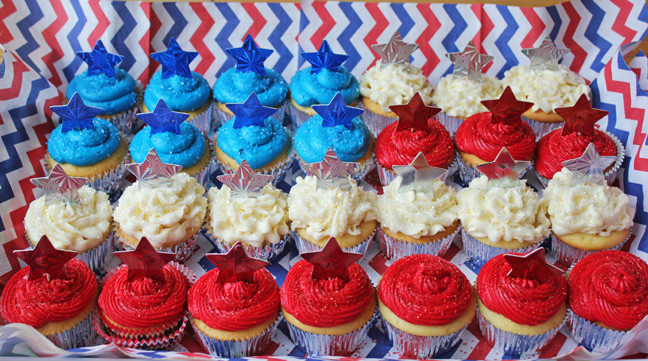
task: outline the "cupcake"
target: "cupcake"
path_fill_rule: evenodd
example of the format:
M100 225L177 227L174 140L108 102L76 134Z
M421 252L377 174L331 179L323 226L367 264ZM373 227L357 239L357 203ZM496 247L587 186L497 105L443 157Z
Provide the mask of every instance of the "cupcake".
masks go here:
M307 353L318 355L349 355L364 341L371 326L376 309L376 299L375 290L366 273L355 261L363 256L360 254L343 252L335 238L331 238L321 251L300 254L304 258L291 267L280 290L282 313L287 323L291 338L298 346L304 348Z
M483 105L491 111L476 114L466 119L459 127L455 136L455 141L458 151L459 176L466 185L473 179L479 176L476 166L493 161L503 147L506 147L514 159L520 161L532 161L536 147L534 132L528 124L522 121L520 115L530 107L531 103L517 101L508 86L499 99L482 101ZM523 176L526 171L519 174Z
M518 358L523 355L529 355L538 351L552 339L563 325L566 314L567 282L559 270L545 263L544 249L542 248L526 254L519 253L498 255L486 263L480 270L475 283L478 299L479 310L478 314L479 328L489 344L508 355Z
M386 259L398 259L413 254L421 254L444 255L448 248L459 231L459 221L457 215L456 191L444 183L447 170L428 166L422 151L409 166L396 166L396 170L403 174L397 177L388 185L382 188L384 194L378 195L375 210L377 219L380 224L379 231L382 251Z
M397 30L386 44L376 44L371 46L380 56L379 60L361 76L360 83L361 101L365 110L363 117L373 135L377 137L386 126L397 120L398 115L390 109L390 105L403 105L409 102L416 93L420 94L424 103L428 105L432 103L432 88L422 70L409 63L409 56L418 49L418 45L405 43Z
M332 149L340 160L344 162L355 162L360 165L352 177L359 181L363 179L367 172L372 168L375 163L372 155L373 141L368 129L359 116L363 110L346 106L340 93L337 93L328 105L314 105L313 109L318 113L309 119L298 128L294 138L295 148L301 164L322 162L328 149Z
M290 93L290 105L289 109L294 129L298 128L303 122L315 115L315 111L311 106L315 104L328 104L337 93L341 94L346 105L354 105L360 97L360 93L358 80L345 68L341 64L349 57L346 55L334 54L327 42L324 40L318 51L313 53L303 53L302 56L312 65L299 71L293 76L289 85Z
M268 262L248 257L240 243L236 245L226 254L207 254L206 256L217 268L210 271L199 278L189 291L188 299L193 328L197 337L213 357L244 357L262 354L271 342L279 320L279 288L271 273L264 269Z
M606 353L616 348L623 337L648 314L648 265L638 257L622 251L611 250L598 252L587 256L576 264L570 271L568 275L569 294L568 303L569 309L567 323L574 339L589 350L596 353Z
M382 276L377 287L379 308L389 337L400 355L423 359L431 358L445 353L458 343L462 332L474 318L476 312L477 300L476 294L465 275L453 264L439 257L425 254L416 254L400 259L389 266Z
M102 41L98 40L91 52L78 52L77 56L88 64L88 69L84 72L75 76L70 82L66 90L66 97L70 100L76 92L87 105L103 109L103 113L97 116L111 121L119 131L126 134L130 133L137 119L135 115L138 109L139 91L137 82L125 71L115 65L123 60L122 56L112 54L107 52Z
M2 319L8 323L22 323L34 327L57 346L66 349L90 346L94 339L95 335L92 329L91 315L97 304L98 287L96 277L86 264L74 258L75 252L55 249L44 235L33 250L15 251L16 255L28 264L11 277L4 287L0 301L0 314Z
M271 116L283 124L288 88L287 83L279 73L271 69L265 68L263 62L272 54L273 50L259 48L248 33L241 48L226 49L230 56L236 60L236 67L227 70L221 74L214 85L213 92L214 93L216 121L222 123L230 120L235 115L227 108L226 103L242 103L254 92L257 96L261 105L280 109Z
M32 183L45 190L56 190L31 202L25 216L25 234L31 245L35 246L42 237L46 236L56 249L73 251L78 253L77 258L83 261L96 273L100 273L111 258L113 247L112 216L113 209L106 193L98 191L84 185L88 179L67 176L60 165L56 165L48 177L31 179Z
M202 134L207 135L211 127L212 111L211 90L206 80L199 74L189 69L189 63L199 54L195 52L186 52L182 50L176 40L172 38L167 49L163 52L152 53L151 57L162 65L162 70L154 73L144 93L143 112L149 112L157 106L159 100L163 100L171 110L188 113L187 121L193 124Z
M66 174L72 177L79 177L88 178L92 188L103 191L109 194L116 192L120 187L123 176L123 167L127 160L128 142L125 137L121 136L116 127L108 120L96 117L104 111L98 108L86 106L78 94L73 95L68 105L51 107L52 111L61 116L61 124L52 131L47 144L47 153L45 157L46 168L52 169L59 163Z
M207 235L221 252L227 252L237 243L241 243L249 255L256 258L271 260L281 253L289 237L289 230L288 209L285 194L271 184L273 176L266 176L253 172L247 161L243 160L242 164L234 174L222 175L217 178L223 183L221 188L211 188L208 193L209 206L206 224Z
M383 186L389 184L397 175L393 169L394 165L406 165L411 163L419 152L423 152L429 165L449 169L455 158L455 152L454 143L449 133L442 124L432 118L440 109L425 105L420 95L415 94L408 104L390 107L400 118L382 130L376 141L376 157L378 164L377 168L380 182Z

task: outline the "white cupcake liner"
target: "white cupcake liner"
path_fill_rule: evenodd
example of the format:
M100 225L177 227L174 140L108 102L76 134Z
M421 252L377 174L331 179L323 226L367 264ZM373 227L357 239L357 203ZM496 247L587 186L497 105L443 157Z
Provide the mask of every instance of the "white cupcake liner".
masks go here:
M544 136L550 132L556 129L561 128L565 123L562 121L555 123L541 122L533 120L525 116L521 116L522 120L523 120L530 125L532 129L536 136L536 141L538 141Z
M308 113L304 112L296 108L293 104L289 102L287 106L287 112L290 117L292 126L293 133L305 122L313 116Z
M193 125L207 138L211 129L211 125L213 116L213 112L212 108L214 103L210 101L209 106L202 112L198 114L189 117L186 121L187 122Z
M300 253L321 251L323 248L302 238L296 230L291 230L291 236L295 239L298 251ZM342 249L345 252L359 253L364 255L368 248L376 233L376 229L374 229L372 233L363 241L357 245L350 247L346 247Z
M358 107L364 110L361 116L362 119L374 137L376 137L390 124L398 120L398 117L390 117L378 114L367 109L362 103L363 102L358 102Z
M351 176L354 179L359 182L363 180L366 175L376 166L376 159L373 153L364 163L360 165L357 169ZM310 164L301 159L302 158L297 157L299 166L302 172L306 175L313 175L312 173L306 170L305 165ZM371 152L371 149L367 150Z
M242 340L220 340L212 337L202 332L195 324L193 318L191 322L195 335L212 357L217 357L232 358L262 355L271 342L277 327L281 319L281 314L274 322L260 334L251 338Z
M542 242L539 242L531 246L513 249L501 248L488 245L481 242L470 235L463 227L461 230L463 249L469 261L481 267L489 260L500 254L513 253L526 253L538 248Z
M282 181L283 181L288 170L292 165L295 159L296 155L292 146L287 150L288 154L284 160L276 166L274 170L268 170L264 171L254 170L255 172L260 173L264 175L275 175L271 183L275 186ZM236 171L225 164L221 162L216 158L215 163L219 166L223 173L232 173Z
M410 255L417 254L427 254L439 256L443 256L448 250L452 242L459 232L461 228L460 224L451 234L439 240L425 243L411 243L399 240L389 236L378 227L377 233L381 241L381 250L386 260L397 260Z
M466 118L454 117L449 115L443 112L438 112L434 118L442 124L450 134L453 138L461 124Z
M429 359L445 353L451 349L462 340L460 336L467 327L468 324L458 331L448 335L438 336L420 336L407 333L395 327L383 318L383 325L389 338L393 344L392 349L402 356L411 357L419 359Z
M308 354L317 355L344 356L353 353L367 337L369 331L372 326L378 317L378 311L376 310L371 318L363 325L358 329L345 334L337 335L324 335L311 333L300 329L289 322L286 322L289 330L290 336L294 343L300 347L304 348Z
M224 111L219 108L218 104L220 104L218 101L214 100L213 105L213 114L214 120L216 124L213 130L214 131L223 124L232 119L233 115L228 113ZM280 124L284 125L284 119L286 115L288 100L286 100L276 108L277 110L270 118L277 120Z
M290 234L285 234L277 244L267 244L261 247L256 247L251 245L243 246L248 256L264 260L270 262L275 260L277 256L281 253L290 238ZM229 243L221 238L214 235L209 227L205 227L205 234L221 253L227 253L236 243L236 241Z
M92 316L95 312L96 308L85 317L76 325L70 329L46 336L51 341L57 346L62 349L71 349L89 346L93 345L96 333L94 331L92 321Z
M467 186L473 179L481 177L482 173L475 167L471 166L461 159L461 157L457 155L454 162L453 166L456 166L459 172L459 176L462 181ZM520 173L519 177L521 180L533 166L535 162L531 161L530 165Z
M76 258L84 263L96 274L102 273L105 271L105 267L112 259L114 244L114 231L110 230L104 240L94 247L83 252L77 252ZM32 248L36 246L37 242L34 242L29 236L27 232L25 232L25 237Z
M157 251L164 252L170 252L176 255L174 261L181 263L183 263L189 259L193 253L194 249L196 245L199 233L198 231L185 241L183 241L171 247L166 247ZM123 250L134 250L135 248L121 241L118 233L117 236L117 242Z
M558 261L566 265L570 266L591 254L598 252L603 250L593 251L583 250L569 245L557 238L553 232L551 234L551 249L556 255ZM629 234L622 242L615 246L610 248L604 250L618 250L622 248L625 243L629 240L631 234Z
M570 309L567 310L567 325L574 340L592 352L605 354L615 349L620 343L622 339L629 331L618 331L604 328L577 315Z

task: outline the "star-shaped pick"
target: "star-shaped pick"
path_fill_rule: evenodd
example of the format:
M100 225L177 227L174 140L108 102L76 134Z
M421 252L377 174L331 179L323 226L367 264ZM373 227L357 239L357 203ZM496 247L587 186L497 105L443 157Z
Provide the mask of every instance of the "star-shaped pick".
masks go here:
M142 237L137 246L134 250L114 252L115 256L128 266L128 270L127 279L131 281L146 278L151 278L161 282L165 281L163 270L164 266L169 262L175 259L176 254L168 252L159 252L155 250L146 237Z
M607 115L608 111L592 108L587 97L584 93L573 106L555 109L555 112L559 114L564 120L564 124L560 135L565 136L572 133L578 133L584 135L594 135L595 131L594 124L599 120Z
M29 180L39 188L44 190L47 198L48 196L52 199L56 199L60 198L72 202L76 202L79 200L78 195L78 189L90 181L86 178L78 177L71 177L65 172L60 164L56 164L47 177L33 178Z
M162 132L169 132L175 134L181 135L180 124L188 118L190 114L179 112L175 112L170 110L164 101L165 100L160 99L157 104L153 112L149 113L141 113L137 114L138 118L151 127L150 135Z
M521 121L521 115L533 106L533 103L529 102L520 101L516 99L514 94L510 87L507 86L499 99L488 100L484 100L480 102L492 113L491 120L492 123L499 123L513 125L518 125Z
M253 71L262 76L266 76L266 71L264 66L264 62L273 52L274 50L259 48L256 44L249 33L245 39L242 47L238 48L225 49L237 62L237 71L244 72L248 72Z
M504 178L508 178L517 180L522 172L523 171L528 168L531 163L528 161L518 161L513 159L507 148L503 147L493 162L482 164L477 166L478 171L487 176L489 180L495 180Z
M49 107L50 109L61 117L62 125L62 130L64 133L76 129L94 129L93 119L104 112L101 108L86 106L82 100L78 93L74 93L67 105Z
M602 184L605 180L603 175L606 169L616 162L616 156L601 156L593 143L589 143L587 147L581 156L577 158L568 160L562 162L562 165L573 172L570 184L575 184L587 182L598 184Z
M348 267L364 256L360 253L345 252L341 249L335 237L331 237L327 242L323 249L319 251L301 253L301 257L313 265L312 276L315 279L340 278L344 278L348 277Z
M552 68L557 66L561 58L569 52L569 49L556 47L551 38L547 35L543 40L539 47L522 49L522 51L530 60L530 67L534 68L541 67L548 67Z
M440 111L440 108L425 105L419 93L417 91L411 99L408 104L400 105L393 105L389 108L399 117L398 122L396 127L396 131L409 130L422 130L424 131L428 129L428 120Z
M237 242L226 254L206 254L207 259L214 264L219 269L216 281L217 283L236 282L236 281L251 282L253 279L253 275L256 271L269 265L269 262L259 259L253 258L247 255L244 248L240 242Z
M336 71L339 67L348 57L347 55L337 54L333 53L327 41L325 39L317 52L309 53L302 53L303 57L312 64L311 71L313 73L317 73L323 69L326 69L332 71Z
M246 160L243 160L236 171L237 172L217 176L217 179L227 186L233 191L243 193L250 193L257 192L271 182L275 175L266 175L254 172L249 164Z
M28 280L34 280L44 276L49 280L53 278L63 277L65 264L77 255L75 251L59 250L55 249L50 241L46 236L42 236L38 243L34 249L20 250L15 250L14 254L19 258L26 262L30 267Z
M462 52L445 54L452 62L454 64L453 75L460 76L466 76L475 80L480 80L482 76L482 71L483 67L492 61L494 57L484 54L479 53L473 41L471 40Z
M234 129L251 126L262 126L265 124L265 120L274 114L277 110L276 108L268 107L261 105L256 94L257 93L251 93L245 101L244 103L228 103L224 105L234 114L233 125Z
M76 52L77 56L87 63L88 67L87 73L91 76L94 75L104 74L109 77L115 78L115 65L122 61L123 57L119 55L108 53L102 41L98 40L91 52Z
M304 167L309 175L314 175L318 181L318 185L322 185L326 182L341 178L346 179L355 172L359 165L359 163L353 162L344 162L340 160L332 149L328 148L322 161L315 163L305 164Z
M363 110L346 105L340 92L338 92L328 105L313 105L312 108L323 118L322 125L324 127L333 127L339 125L343 125L348 129L352 129L352 119L362 114Z
M546 262L545 257L545 252L543 247L539 247L539 248L523 255L513 254L504 254L504 258L511 268L507 274L508 277L519 278L531 280L541 280L546 279L550 272L559 275L563 273L560 269Z
M167 49L162 52L158 52L151 54L151 57L162 65L162 79L170 78L175 75L179 75L188 78L192 77L189 67L189 63L195 59L199 52L189 52L183 51L175 39L176 38L172 38Z
M396 64L409 63L409 59L411 54L416 51L419 47L417 44L412 44L404 42L399 32L396 30L386 44L375 44L371 46L379 55L382 59L382 63L389 63Z
M126 169L130 171L137 179L139 181L146 183L150 183L159 180L167 180L171 177L179 172L183 166L164 163L158 156L154 148L151 149L142 163L131 163L125 165Z
M443 182L446 180L448 173L448 169L446 169L430 166L423 152L419 152L412 162L408 165L394 165L393 170L403 178L402 182L399 188L399 192L405 192L409 190L425 184L430 184L437 178Z

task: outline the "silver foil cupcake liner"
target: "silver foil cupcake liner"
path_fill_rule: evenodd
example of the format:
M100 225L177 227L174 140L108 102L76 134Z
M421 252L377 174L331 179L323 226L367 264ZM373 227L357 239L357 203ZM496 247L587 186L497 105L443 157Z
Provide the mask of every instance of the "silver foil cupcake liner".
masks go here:
M562 263L569 266L576 263L587 256L594 253L598 252L603 250L591 251L579 249L569 245L557 238L553 232L551 234L551 250L556 254L556 258ZM618 250L622 248L625 243L629 240L631 234L629 234L622 242L615 246L605 250Z
M186 240L179 243L171 247L166 247L157 251L164 252L169 252L174 253L177 257L173 260L180 263L183 263L189 259L193 253L194 249L196 245L199 232L197 232ZM135 248L121 241L118 233L117 236L117 243L125 250L134 250Z
M286 234L277 244L268 244L261 247L256 247L251 245L243 246L248 256L268 261L269 262L273 261L282 251L290 238L290 234ZM227 253L233 246L236 242L229 243L219 237L213 235L211 229L205 226L205 234L221 253Z
M561 327L566 323L564 319L561 324L540 335L524 335L509 332L499 329L486 320L478 309L477 313L479 328L486 340L493 348L511 356L518 358L526 356L532 356L532 354L540 350L550 342L558 332Z
M135 126L138 119L136 115L140 110L140 105L143 99L144 87L140 81L137 81L136 90L135 88L136 96L136 102L134 106L127 111L121 112L114 114L104 114L100 115L101 118L109 120L118 130L120 132L128 135L135 130Z
M481 242L468 234L465 229L462 228L461 232L463 247L463 249L469 261L481 267L489 260L500 254L513 253L525 253L537 249L540 245L541 241L531 246L513 249L501 248L488 245Z
M423 243L411 243L399 240L389 236L379 227L377 233L381 241L381 250L386 260L396 260L414 254L427 254L439 256L443 256L448 250L452 242L459 232L462 226L458 226L450 235L436 241Z
M271 183L275 186L283 180L288 170L292 165L295 159L296 154L291 146L286 157L274 170L270 170L264 171L255 170L255 172L260 173L264 175L275 175ZM236 171L232 168L216 159L215 161L216 163L224 173L232 173Z
M302 238L296 230L291 230L291 234L296 243L299 254L300 253L321 251L323 248ZM356 253L365 254L368 248L376 233L376 228L364 241L355 246L343 248L344 252L349 252Z
M384 128L385 128L390 124L398 120L398 117L390 117L378 114L371 111L362 105L362 102L359 102L360 107L363 111L361 117L373 136L377 138Z
M354 179L359 182L363 180L366 175L376 166L376 159L374 154L372 154L369 159L368 159L362 164L358 168L351 176ZM310 163L305 162L300 158L298 158L298 163L301 170L305 175L314 175L306 170L305 165Z
M402 356L420 359L429 359L445 353L451 349L462 340L460 336L467 327L467 325L458 331L448 335L440 336L420 336L407 333L395 327L383 318L383 325L389 338L393 344L393 348Z
M293 134L303 123L313 116L308 113L304 112L298 109L291 103L287 105L287 111L289 116L290 116Z
M46 336L51 341L60 348L65 350L70 349L84 347L93 345L96 335L93 328L92 317L96 310L96 309L92 311L76 325L70 329Z
M570 309L567 310L567 325L574 340L592 352L605 354L615 349L620 343L622 339L629 331L618 331L601 327L577 315Z
M218 357L231 358L244 357L258 355L262 355L271 342L281 317L280 315L275 322L274 322L260 334L251 338L242 340L220 340L212 337L202 332L195 324L194 319L190 320L195 334L199 340L212 357Z
M203 135L207 137L210 133L213 114L212 106L213 108L213 102L210 102L210 105L202 112L193 116L190 116L186 121L191 124L195 126Z
M436 114L434 118L442 124L450 134L453 138L461 124L465 120L464 118L456 117L451 116L443 112L441 112Z
M381 186L386 186L390 184L398 175L392 170L385 167L378 163L377 164L377 171L379 178L379 179Z
M101 321L98 311L93 313L91 326L93 326L96 333L110 343L113 343L118 346L148 350L169 350L178 344L186 334L188 321L187 311L179 327L168 334L154 337L144 337L134 338L124 337L117 335L113 335L111 331Z
M226 112L220 109L218 105L219 103L218 101L214 101L213 106L213 114L214 120L216 124L215 127L212 127L214 131L223 124L232 119L233 115ZM280 124L284 125L284 118L285 120L288 104L288 100L286 100L276 108L277 110L270 118L277 120Z
M481 177L482 173L475 167L471 166L461 159L461 157L457 155L453 164L459 172L459 177L467 186L473 179ZM519 178L522 179L526 174L533 166L534 162L532 161L530 165L520 173Z
M536 136L536 141L538 141L544 136L550 132L556 129L561 128L565 123L562 121L555 123L540 122L531 119L525 116L520 116L526 123L530 125L532 129Z

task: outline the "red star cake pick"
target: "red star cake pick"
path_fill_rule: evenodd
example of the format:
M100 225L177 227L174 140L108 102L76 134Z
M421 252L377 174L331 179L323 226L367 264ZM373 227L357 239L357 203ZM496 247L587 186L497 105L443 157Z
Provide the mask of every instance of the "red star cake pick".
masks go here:
M408 130L412 131L417 130L421 130L426 131L428 128L428 120L440 111L442 109L425 105L418 91L411 99L408 104L400 105L393 105L389 107L398 117L398 121L396 131Z
M533 106L533 103L529 102L520 101L516 99L511 88L507 86L499 99L487 100L480 101L491 113L491 123L499 123L511 125L516 125L522 123L521 115Z
M42 236L37 245L32 249L14 251L15 255L27 263L30 267L28 279L31 281L44 276L48 281L52 279L61 278L65 272L65 266L71 259L76 257L77 253L73 251L61 250L55 249L50 241L46 236Z
M218 176L217 179L230 188L232 191L242 193L252 193L257 192L260 190L273 180L274 175L266 175L254 172L249 163L245 160L243 160L235 172Z
M545 257L545 249L541 247L526 254L521 255L515 254L504 254L504 258L511 268L507 275L508 277L532 280L541 280L546 278L551 273L557 274L559 275L563 273L560 269L546 262Z
M481 173L487 176L489 180L494 180L505 179L505 178L517 180L522 172L530 166L531 162L527 161L518 161L512 158L507 148L503 147L493 162L478 165L477 168Z
M574 106L555 109L555 112L559 114L564 120L564 124L561 133L562 137L573 133L577 133L582 135L591 136L595 134L595 123L607 115L608 111L592 108L586 95L583 93Z
M146 237L142 237L137 246L134 250L116 252L113 254L128 266L128 273L127 278L131 281L144 278L151 278L164 283L164 276L163 269L166 264L175 259L176 255L173 253L156 251Z
M436 179L438 179L445 183L448 173L448 169L446 169L430 166L423 152L419 152L412 162L408 165L394 165L393 170L403 178L402 182L399 188L399 192L403 192L432 183Z
M62 199L71 202L79 202L78 189L87 184L89 180L85 178L68 176L60 164L56 164L55 166L47 177L33 178L30 181L39 188L45 191L46 200L53 200Z
M213 254L206 254L207 259L219 269L216 282L221 283L241 281L250 283L253 279L253 275L256 271L269 265L268 262L248 256L244 248L240 242L237 242L227 253L223 254L211 253Z
M417 44L412 44L404 42L399 32L395 31L387 43L383 44L375 44L371 46L380 56L383 64L386 63L398 64L409 63L409 59L411 54L416 51L419 47Z
M315 279L340 278L344 278L348 277L348 267L363 257L362 253L345 252L341 249L335 237L331 237L322 250L313 252L306 252L301 254L301 257L313 265L312 277Z

